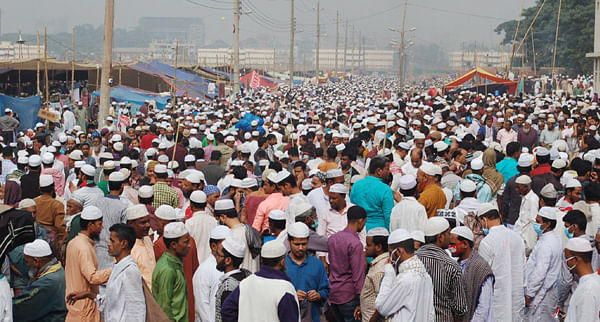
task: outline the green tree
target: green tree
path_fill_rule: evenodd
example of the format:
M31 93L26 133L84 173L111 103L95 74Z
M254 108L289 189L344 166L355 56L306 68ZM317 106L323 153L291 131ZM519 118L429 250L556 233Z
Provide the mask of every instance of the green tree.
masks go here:
M586 58L585 54L593 51L594 23L595 0L563 0L562 4L555 67L564 67L571 74L591 73L593 68L593 62L591 58ZM536 57L536 66L541 67L551 67L553 55L559 0L537 0L536 5L530 8L524 9L515 44L515 50L517 49L540 7L544 4L539 15L532 26ZM503 44L512 44L518 20L509 20L497 26L495 32L499 34L504 34ZM525 60L532 62L532 41L530 32L523 43L521 52L525 52Z

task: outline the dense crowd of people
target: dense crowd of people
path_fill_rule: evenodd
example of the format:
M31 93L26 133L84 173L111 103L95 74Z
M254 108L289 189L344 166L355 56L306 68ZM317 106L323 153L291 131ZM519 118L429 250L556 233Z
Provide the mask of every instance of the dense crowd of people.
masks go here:
M535 87L535 94L483 94L467 91L442 94L439 89L415 90L397 94L395 82L366 76L336 83L251 91L227 101L181 97L161 111L148 102L140 107L114 102L104 123L97 124L80 102L63 106L60 122L43 122L19 132L19 121L9 108L0 119L2 149L0 227L4 231L0 283L0 321L394 321L600 321L600 283L598 254L600 237L600 116L596 94L568 89L569 84L587 88L592 83L584 78L566 81L566 90Z

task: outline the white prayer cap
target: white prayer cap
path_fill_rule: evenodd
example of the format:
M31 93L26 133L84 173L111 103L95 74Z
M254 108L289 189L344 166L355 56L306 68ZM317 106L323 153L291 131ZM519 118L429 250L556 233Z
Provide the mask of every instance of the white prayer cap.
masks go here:
M108 180L111 182L121 182L125 181L126 178L125 178L124 174L118 171L112 172L109 176Z
M560 158L553 161L551 166L554 168L559 169L561 169L567 166L567 162L564 160Z
M284 211L277 209L273 209L275 210L271 210L268 215L268 218L274 220L287 220L287 217Z
M34 200L29 198L25 198L20 201L18 205L18 209L25 209L34 206L36 206L36 204Z
M42 162L45 164L52 164L54 161L54 155L52 153L48 152L47 152L42 155Z
M449 147L446 143L442 141L439 141L434 144L434 147L438 153L441 152L445 151Z
M141 186L138 191L138 196L141 198L149 198L153 196L153 187L149 185L143 185L145 186Z
M235 207L232 199L222 199L216 201L215 204L214 210L217 211L224 211L228 210L235 209Z
M577 252L584 253L592 252L593 251L592 247L590 243L586 238L582 237L576 237L574 238L570 238L567 242L565 248L571 251Z
M282 257L286 254L287 250L283 243L283 242L277 240L273 240L264 244L261 250L261 257L264 258L271 258L273 259Z
M271 172L267 177L268 180L275 184L281 183L280 182L284 179L276 172Z
M222 243L223 249L225 249L228 253L237 258L244 258L244 255L246 250L246 246L245 242L242 241L234 236L230 236L225 238L225 239Z
M468 193L473 192L476 190L476 183L469 179L465 179L461 182L460 187L460 191Z
M193 184L199 184L202 180L202 179L199 173L201 172L199 171L194 170L185 176L185 180L186 180Z
M425 239L424 232L419 230L415 230L417 231L413 231L411 234L412 239L418 241L422 243L425 243ZM389 240L388 241L389 243Z
M177 161L169 161L167 165L167 167L169 170L176 169L180 166L179 165Z
M113 146L114 150L118 151L122 151L124 147L123 143L121 142L117 142L113 144Z
M534 156L528 153L522 153L519 157L518 162L518 166L523 167L528 167L532 165L533 157Z
M155 211L155 216L163 220L171 221L179 219L173 207L169 205L160 205Z
M28 165L32 167L36 167L40 165L41 163L41 157L38 155L31 155L33 156L29 157Z
M82 160L83 155L82 151L78 150L74 150L70 153L69 154L69 158L76 161L78 160Z
M357 174L353 176L352 177L350 181L351 184L354 184L358 181L364 178L362 177L364 176L359 175L361 174Z
M331 169L326 172L326 178L329 179L334 179L334 178L343 176L343 173L341 169L337 168L335 169Z
M552 220L556 220L556 210L552 207L543 207L539 209L538 213L541 217L546 218Z
M438 172L436 168L437 166L431 163L427 162L423 162L423 163L419 168L419 170L423 171L426 174L431 176L435 176L437 172Z
M189 154L184 157L184 162L195 162L196 159L194 155Z
M525 185L531 184L532 182L531 178L527 175L520 175L515 181L515 183Z
M455 234L459 236L467 239L471 241L472 243L474 240L474 236L472 230L465 226L457 226L451 230L451 234Z
M97 220L101 218L102 218L102 213L100 209L98 207L94 206L88 206L84 208L83 209L81 213L80 218L86 220Z
M480 158L476 158L472 160L470 164L472 169L477 171L483 169L484 164L482 159Z
M543 147L538 147L540 148L534 149L535 156L546 156L550 154L550 152L547 148Z
M45 153L56 153L57 151L56 147L53 145L49 146L46 150L47 152ZM44 155L42 155L42 160L44 159Z
M576 179L571 179L566 183L565 187L566 189L573 188L582 187L581 183Z
M107 160L102 164L102 168L105 169L115 169L116 165L114 161L112 160Z
M340 152L344 150L345 149L345 145L342 143L339 144L335 146L335 147L338 152Z
M95 169L92 165L86 164L81 167L81 172L82 172L87 176L94 176L95 174Z
M425 135L423 133L419 132L415 132L414 137L415 141L417 139L425 139ZM416 124L416 123L417 122L413 123Z
M549 183L548 182L540 191L540 195L543 197L547 198L551 198L553 199L557 197L557 192L553 184Z
M111 153L107 152L102 152L101 154L100 152L99 158L102 159L107 159L111 160L113 159L113 155Z
M45 240L41 239L37 239L32 242L25 244L23 249L24 255L39 258L48 256L52 255L52 251L49 244Z
M163 237L169 239L173 239L181 237L187 234L188 232L183 222L173 222L166 225L165 224L164 230Z
M206 194L202 191L196 190L197 191L193 191L190 196L190 200L195 203L205 203L207 202L207 198Z
M388 237L388 245L395 244L399 243L412 238L410 234L407 230L400 228L391 232Z
M53 178L52 175L40 175L39 178L39 183L40 187L47 187L53 184L54 184Z
M226 239L227 237L232 236L232 232L230 228L225 225L218 225L212 229L210 233L210 239L219 240Z
M128 165L132 164L132 162L131 158L130 158L126 156L125 155L122 159L121 157L120 164L123 165Z
M482 203L484 204L480 204L478 209L477 212L477 216L480 216L485 214L493 210L499 212L498 207L491 203Z
M167 147L166 143L163 142L159 144L158 149L160 150L167 149Z
M312 188L312 180L310 179L304 179L302 182L302 189L305 190L311 190Z
M122 139L120 134L114 134L112 137L112 142L118 142L122 140L120 139Z
M287 232L289 236L297 238L308 238L309 236L309 229L307 225L302 222L296 222L292 224L287 228Z
M141 204L137 204L126 209L126 219L129 220L135 220L149 215L149 213L145 205Z
M445 218L441 217L431 217L426 221L425 226L425 236L434 236L439 234L445 231L449 228L449 223Z
M383 227L376 227L371 229L367 232L367 236L372 236L370 237L379 236L389 236L389 233L387 229Z
M18 156L17 163L19 164L26 165L28 162L28 157L26 156L20 156L19 158Z
M243 188L243 184L241 179L233 178L235 179L232 179L230 186L232 187L239 188Z
M165 165L160 164L156 164L154 168L154 172L158 174L159 173L167 173L167 169Z
M399 186L401 190L410 190L414 188L417 184L415 177L409 174L408 174L401 176L399 180Z
M244 178L242 181L242 188L251 188L257 186L258 186L257 180L253 178Z
M347 194L348 192L348 190L345 185L341 184L335 184L330 187L329 192L337 193L342 194Z

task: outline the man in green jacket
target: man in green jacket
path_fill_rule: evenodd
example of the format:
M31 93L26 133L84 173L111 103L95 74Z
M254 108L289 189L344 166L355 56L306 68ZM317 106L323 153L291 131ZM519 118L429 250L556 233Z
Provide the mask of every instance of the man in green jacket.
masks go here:
M159 305L169 318L176 322L186 322L189 320L188 315L187 287L183 269L183 258L187 255L190 250L190 235L182 222L174 222L167 224L164 228L163 239L167 249L157 262L152 275L152 287L153 295Z
M19 296L13 298L13 317L15 321L64 321L67 314L67 310L65 302L65 291L66 287L64 270L62 266L52 254L52 250L47 242L41 239L37 239L30 243L27 243L24 247L24 254L27 264L35 274L30 284L22 290Z

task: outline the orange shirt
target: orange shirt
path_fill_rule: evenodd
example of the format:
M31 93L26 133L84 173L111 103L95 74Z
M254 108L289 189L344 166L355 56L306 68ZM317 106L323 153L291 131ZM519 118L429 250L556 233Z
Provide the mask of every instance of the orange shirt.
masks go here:
M146 236L142 239L137 238L135 243L131 251L131 255L138 267L141 273L143 280L151 291L152 285L152 277L153 271L156 265L156 261L152 242L150 237Z
M428 185L421 194L418 200L425 208L427 213L428 218L435 216L438 209L444 209L446 204L446 195L438 185L434 184Z

